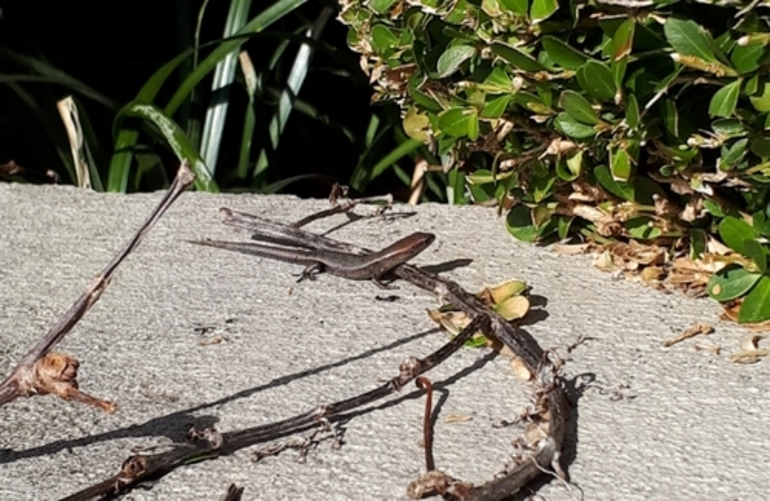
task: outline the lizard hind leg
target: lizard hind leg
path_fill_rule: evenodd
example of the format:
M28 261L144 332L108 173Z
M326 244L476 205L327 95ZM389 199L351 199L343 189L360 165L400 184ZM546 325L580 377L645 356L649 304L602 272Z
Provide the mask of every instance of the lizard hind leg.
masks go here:
M315 280L316 276L324 271L324 266L320 263L314 263L309 265L303 270L298 279L297 282L300 282L306 279L311 280Z

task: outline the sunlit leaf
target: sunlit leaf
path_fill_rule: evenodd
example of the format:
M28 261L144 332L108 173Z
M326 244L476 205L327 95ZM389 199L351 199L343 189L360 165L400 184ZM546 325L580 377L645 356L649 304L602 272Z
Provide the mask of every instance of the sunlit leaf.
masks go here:
M532 4L530 10L530 17L535 24L548 18L556 12L558 8L558 0L532 0Z
M744 242L751 239L755 239L759 236L757 231L747 222L732 216L725 216L719 224L719 234L723 242L735 251L741 254L745 254L745 246Z
M608 101L614 98L616 91L615 80L612 72L609 67L603 63L593 60L589 60L577 70L577 75L578 81L581 87L592 96L602 101Z
M664 32L666 39L676 52L682 54L695 56L709 62L716 62L717 60L711 48L710 36L696 23L691 20L683 20L675 18L667 18L664 27Z
M573 48L557 38L550 36L546 36L541 39L543 47L554 62L560 66L567 69L576 70L581 66L589 59L587 55Z
M572 117L579 122L588 125L595 125L602 122L587 100L581 95L574 91L566 90L561 93L559 100L559 106L563 109Z
M134 101L122 109L119 114L141 118L150 122L155 125L176 155L179 160L188 160L196 177L195 182L196 189L215 192L219 190L211 175L209 169L180 127L160 109L152 105Z
M709 115L713 117L716 116L727 118L733 115L738 101L742 80L738 79L720 88L713 96L709 105Z
M519 240L527 242L534 242L538 234L538 230L533 223L529 209L523 205L518 205L510 210L506 218L506 228L510 234Z
M761 278L751 291L745 298L741 306L738 316L738 323L755 323L764 321L770 319L770 277L761 274Z
M476 51L474 47L467 45L456 45L448 48L440 57L437 64L437 71L440 78L444 78L454 73L467 60L474 56Z

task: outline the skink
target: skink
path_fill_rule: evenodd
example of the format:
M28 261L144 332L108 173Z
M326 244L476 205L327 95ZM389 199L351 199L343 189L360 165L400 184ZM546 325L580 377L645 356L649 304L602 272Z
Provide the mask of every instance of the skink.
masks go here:
M326 250L316 250L297 247L283 247L263 244L204 240L190 242L195 244L209 246L278 260L291 263L301 264L307 266L301 278L311 278L313 274L322 271L345 278L356 280L372 280L381 287L380 278L395 267L408 261L420 253L434 241L435 235L418 231L402 239L379 251L364 255Z

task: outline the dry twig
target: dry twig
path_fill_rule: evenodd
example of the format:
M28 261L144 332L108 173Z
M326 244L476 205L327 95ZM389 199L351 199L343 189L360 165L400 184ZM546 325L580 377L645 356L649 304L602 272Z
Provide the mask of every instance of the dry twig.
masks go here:
M97 407L109 413L115 412L116 407L115 403L93 397L78 390L77 373L79 362L68 355L50 352L98 300L106 288L119 265L138 245L163 214L195 179L186 160L181 166L173 183L159 204L126 245L117 254L65 314L31 350L25 355L7 378L0 385L0 407L16 398L38 395L53 394L65 400L73 400Z

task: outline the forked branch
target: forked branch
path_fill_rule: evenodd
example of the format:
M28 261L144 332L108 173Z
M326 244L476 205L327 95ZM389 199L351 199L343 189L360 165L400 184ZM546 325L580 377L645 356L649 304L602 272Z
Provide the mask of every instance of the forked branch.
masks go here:
M119 265L139 244L154 225L179 196L192 184L194 177L188 163L184 160L171 186L159 204L129 241L117 254L65 314L31 350L25 355L7 378L0 385L0 406L20 397L27 397L35 395L54 394L65 400L73 400L97 407L109 413L115 412L116 404L87 395L78 389L77 377L78 361L67 355L51 352L52 348L69 332L100 297L105 290Z

